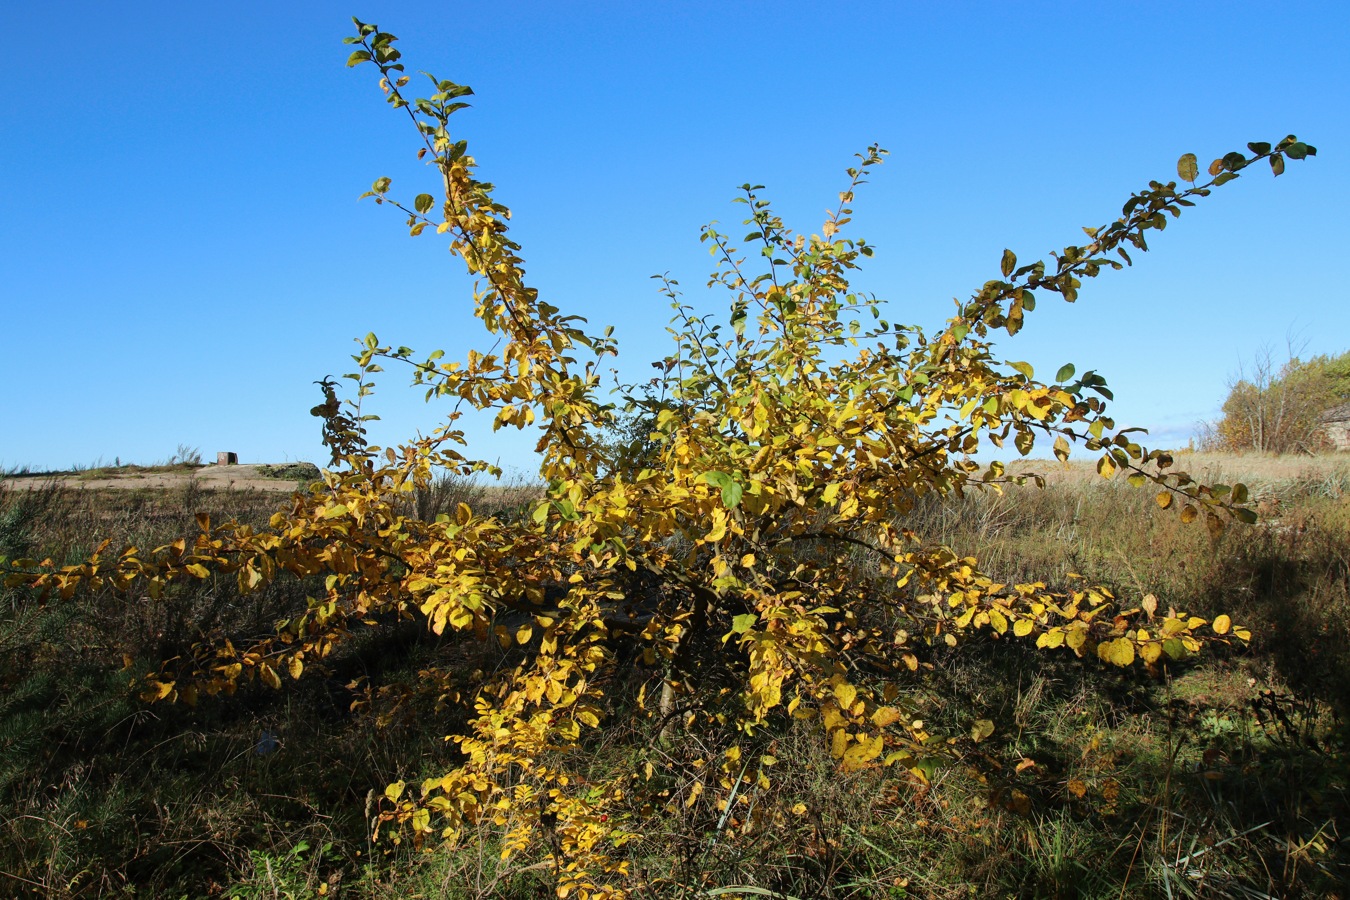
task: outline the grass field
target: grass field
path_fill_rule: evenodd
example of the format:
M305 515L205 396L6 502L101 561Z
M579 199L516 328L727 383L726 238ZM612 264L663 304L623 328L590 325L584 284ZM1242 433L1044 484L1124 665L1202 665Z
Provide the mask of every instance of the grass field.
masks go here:
M630 810L639 839L627 847L638 895L693 897L1347 897L1350 866L1346 724L1350 709L1350 460L1179 454L1177 465L1207 480L1247 482L1264 519L1216 537L1157 508L1149 492L1098 479L1084 466L1035 462L1048 486L924 505L909 525L981 560L1001 580L1040 578L1062 586L1077 576L1108 586L1126 601L1147 595L1203 615L1226 612L1255 633L1250 649L1213 652L1154 676L986 639L932 651L913 701L930 709L930 728L961 735L979 718L996 728L957 765L934 769L926 783L890 770L839 774L810 722L765 736L776 763L771 786L751 798L763 816L723 817L714 793L691 797L677 778L664 805ZM216 579L163 604L105 593L47 605L11 588L0 604L0 895L55 897L550 897L547 855L536 850L499 863L502 826L487 825L453 851L428 852L370 840L367 821L386 783L435 774L451 760L455 716L416 696L369 691L371 685L411 683L431 661L459 660L467 667L495 664L487 655L412 622L358 639L325 670L276 692L251 688L193 708L142 705L127 688L131 679L203 638L261 634L313 589L297 579L242 597L229 579ZM284 499L270 493L202 490L80 490L55 486L0 492L0 555L74 562L105 541L152 548L193 532L199 510L261 526ZM634 769L653 752L675 767L719 752L707 736L683 732L659 742L641 719L617 708L585 763L597 774ZM432 517L466 501L477 510L517 508L535 489L447 482L410 500L408 514Z

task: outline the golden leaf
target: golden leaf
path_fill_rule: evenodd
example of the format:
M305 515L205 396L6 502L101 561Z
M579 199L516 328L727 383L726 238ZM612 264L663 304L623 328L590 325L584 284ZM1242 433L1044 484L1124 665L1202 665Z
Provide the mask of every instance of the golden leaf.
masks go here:
M900 712L892 707L879 707L872 715L871 720L874 725L880 728L884 728L893 724L901 718Z
M1117 469L1116 462L1108 452L1100 458L1097 464L1097 471L1100 476L1106 479L1110 479L1115 473Z
M259 665L259 674L260 680L270 688L277 689L281 688L281 681L279 676L275 670L268 664L264 662Z

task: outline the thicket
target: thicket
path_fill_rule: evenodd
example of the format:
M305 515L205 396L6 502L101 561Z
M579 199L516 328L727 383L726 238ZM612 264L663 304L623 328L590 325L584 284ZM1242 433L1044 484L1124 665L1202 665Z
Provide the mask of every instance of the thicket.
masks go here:
M506 892L508 879L538 879L561 898L712 892L697 873L708 856L760 852L793 820L817 836L810 876L834 890L841 869L822 810L807 804L784 754L812 754L856 789L869 777L921 795L955 767L974 767L994 801L1030 808L987 760L994 719L954 720L927 684L955 653L1017 655L1036 648L1163 675L1210 645L1252 638L1231 616L1189 613L1193 598L1118 591L1071 572L1002 578L952 541L924 532L927 509L1043 479L971 459L988 445L1028 454L1041 442L1065 460L1075 445L1095 455L1098 475L1153 487L1146 502L1220 541L1230 520L1255 520L1245 484L1203 484L1108 417L1106 380L1068 365L1044 381L1024 362L999 360L990 341L997 330L1016 335L1041 298L1076 299L1083 279L1123 267L1182 211L1263 159L1276 172L1316 151L1292 136L1215 159L1203 184L1192 153L1177 166L1188 187L1154 181L1127 200L1118 219L1087 231L1089 242L1026 265L1005 249L998 270L937 333L886 321L880 300L851 289L848 278L873 248L844 235L856 191L886 155L876 146L861 154L819 235L789 231L754 185L742 188L749 232L739 241L708 226L701 235L720 262L710 281L730 296L724 318L694 309L666 279L678 337L654 384L630 389L622 404L652 423L641 449L610 437L619 409L600 386L599 362L618 351L608 329L595 335L526 286L520 249L507 235L508 213L448 125L470 88L432 77L429 97L412 99L393 36L359 21L349 65L374 64L385 99L412 121L439 190L399 202L384 177L366 195L402 211L412 234L443 233L475 277L474 308L494 347L453 363L364 339L349 401L328 381L317 408L333 458L322 482L259 525L197 516L198 536L108 555L106 544L82 562L13 560L5 583L60 604L97 596L170 617L183 631L156 635L125 671L144 700L221 710L254 688L336 678L371 645L436 648L412 674L371 670L352 680L383 727L409 719L440 722L449 740L365 802L375 840L422 849L480 847L501 864L484 892ZM415 501L445 472L464 477L496 470L470 454L457 425L463 405L491 413L496 429L537 428L543 495L514 507L487 509L463 502L431 519L415 516ZM407 365L429 398L451 398L456 407L433 436L390 450L368 445L362 404L383 361ZM266 597L267 624L237 616ZM213 616L201 616L202 584L210 584Z
M1304 361L1293 355L1283 364L1277 365L1271 350L1267 348L1259 353L1229 386L1229 393L1223 405L1221 418L1207 428L1201 442L1205 449L1236 452L1289 453L1310 453L1330 448L1322 417L1327 411L1350 400L1350 351L1335 356L1319 355Z

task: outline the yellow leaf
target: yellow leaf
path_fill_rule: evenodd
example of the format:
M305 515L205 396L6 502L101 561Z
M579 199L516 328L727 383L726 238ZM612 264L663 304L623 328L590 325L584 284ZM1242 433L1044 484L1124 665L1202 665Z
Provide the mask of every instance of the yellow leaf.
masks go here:
M880 707L874 711L871 720L875 726L883 728L893 724L901 718L899 711L891 707Z
M725 537L727 530L727 517L724 510L720 507L715 507L711 515L712 521L712 527L706 535L704 540L709 543L715 543L721 540Z
M1186 524L1193 522L1198 516L1198 510L1192 505L1188 504L1183 507L1180 516L1181 521Z
M392 802L397 802L401 796L406 786L406 782L400 780L387 786L384 792L385 797Z
M1112 662L1117 665L1123 667L1131 665L1135 659L1135 649L1133 643L1123 637L1113 642L1114 648L1112 655Z
M518 645L524 645L528 644L532 636L532 627L528 624L524 624L516 631L515 640Z
M1151 620L1157 610L1157 599L1155 595L1151 593L1144 596L1141 601L1141 606Z
M835 688L835 697L841 709L847 711L853 704L856 697L857 691L855 687L848 683L844 683Z
M290 676L294 679L300 679L304 666L303 661L299 655L291 657L288 666Z
M411 825L414 831L419 832L429 830L430 814L426 808L419 808L413 814L411 821Z
M1028 619L1019 619L1014 623L1013 630L1016 637L1026 637L1033 629L1033 623Z
M992 735L995 729L994 723L990 720L986 719L978 719L973 725L971 731L971 736L974 741L978 742L982 741Z
M259 676L261 681L269 687L273 689L279 689L281 685L280 677L272 667L266 663L262 663L259 668Z
M842 767L846 770L858 770L880 755L884 747L884 741L879 735L872 738L864 740L849 747L843 756Z
M990 609L988 613L990 624L994 631L1001 635L1008 630L1008 623L1006 618L998 609Z
M1079 799L1083 798L1087 792L1087 785L1082 781L1078 779L1071 779L1067 785L1069 792Z
M1167 509L1172 505L1173 497L1171 493L1167 491L1162 491L1156 495L1155 500L1158 506L1162 509Z
M1115 462L1111 455L1107 453L1100 458L1097 465L1097 471L1100 476L1106 479L1110 479L1115 474L1117 467Z
M1226 634L1230 629L1232 624L1231 619L1228 615L1219 615L1213 620L1212 627L1213 631L1217 634L1222 635Z

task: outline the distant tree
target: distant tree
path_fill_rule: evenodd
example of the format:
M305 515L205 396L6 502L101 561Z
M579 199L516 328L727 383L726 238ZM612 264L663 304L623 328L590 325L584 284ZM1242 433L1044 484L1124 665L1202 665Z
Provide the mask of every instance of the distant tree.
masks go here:
M1291 352L1287 361L1277 366L1272 348L1264 347L1231 381L1220 419L1206 427L1201 443L1205 449L1234 452L1293 453L1325 450L1325 438L1320 429L1320 416L1329 409L1350 399L1350 351L1334 356L1320 355L1304 361Z

